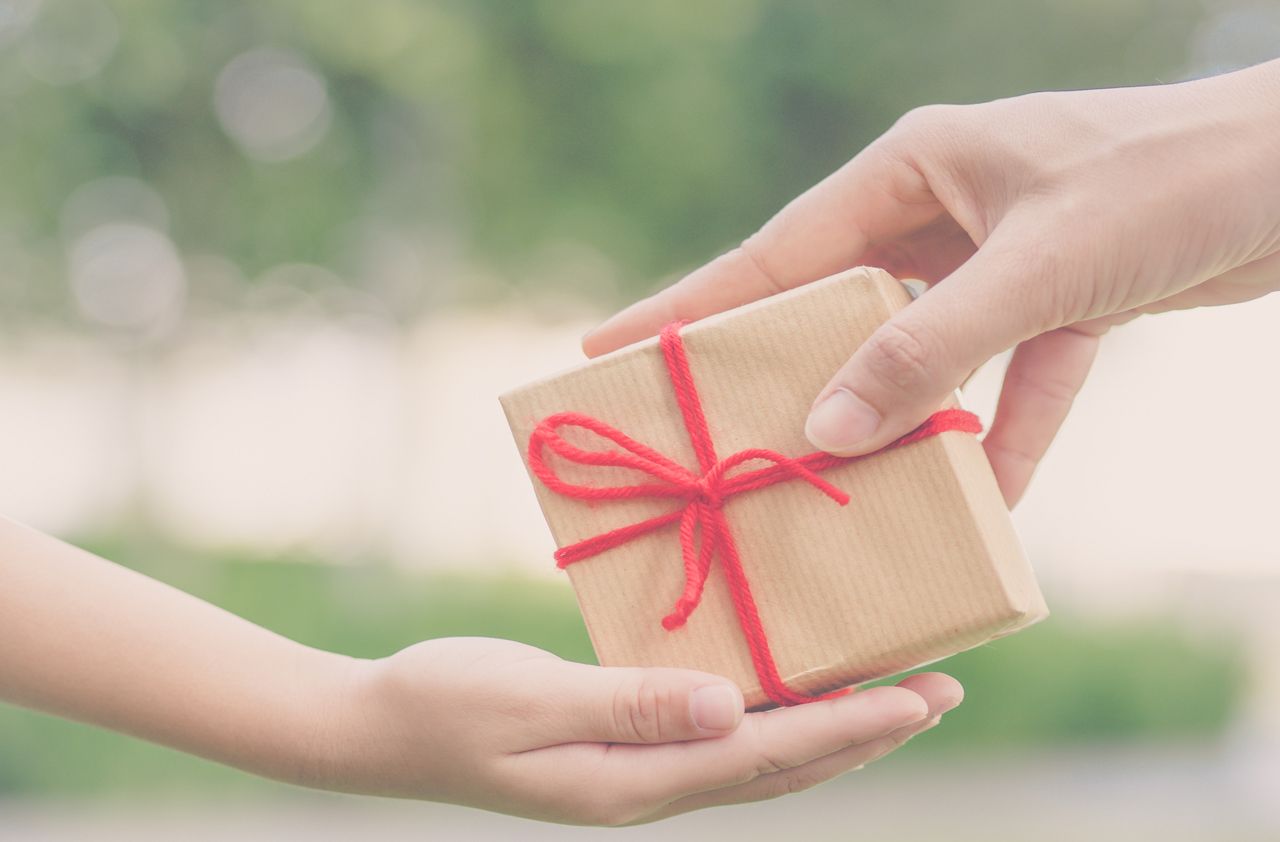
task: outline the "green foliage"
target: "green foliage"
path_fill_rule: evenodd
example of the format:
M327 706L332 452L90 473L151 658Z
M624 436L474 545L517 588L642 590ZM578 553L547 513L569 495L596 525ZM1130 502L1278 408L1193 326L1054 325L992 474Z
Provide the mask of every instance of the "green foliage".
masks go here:
M1144 740L1185 740L1213 735L1226 726L1235 711L1247 676L1243 659L1226 640L1192 640L1173 621L1157 619L1106 624L1056 616L1033 628L951 658L939 667L965 684L968 701L947 717L947 726L930 733L929 745L965 749Z
M184 253L225 255L241 268L249 283L274 264L303 261L325 265L356 286L368 281L351 247L367 229L389 228L421 242L447 242L470 265L522 284L574 284L577 294L613 302L740 239L789 199L841 164L913 106L936 102L971 102L1039 89L1147 83L1177 75L1202 7L1194 0L1071 0L956 2L717 0L713 2L557 0L530 3L381 0L360 6L292 0L201 2L113 2L120 43L98 75L76 84L51 85L27 76L21 43L0 50L0 108L8 116L0 159L0 227L21 244L20 284L4 287L0 310L65 308L57 218L67 197L85 181L110 174L134 175L154 186L169 206L173 238ZM211 103L218 73L238 54L262 46L291 51L315 67L327 84L334 119L322 143L299 157L276 163L251 160L221 131ZM603 276L576 277L563 256L577 248L603 256L620 285ZM423 285L443 286L447 264L424 267ZM446 294L473 298L485 293L463 287ZM410 294L396 308L423 300Z
M913 756L932 749L974 751L1099 741L1195 740L1211 737L1225 727L1242 693L1243 667L1227 642L1192 642L1170 622L1152 621L1115 626L1087 623L1059 617L1026 632L954 658L941 667L965 683L969 700L940 727L913 745ZM376 657L429 637L482 634L521 640L578 661L594 660L568 584L515 576L417 575L378 566L339 567L308 560L207 559L175 551L99 542L92 549L112 557L142 558L139 568L304 643L358 656ZM277 787L211 764L108 732L0 706L0 797L7 793L122 794L145 791L150 799L207 795L211 793L271 794Z

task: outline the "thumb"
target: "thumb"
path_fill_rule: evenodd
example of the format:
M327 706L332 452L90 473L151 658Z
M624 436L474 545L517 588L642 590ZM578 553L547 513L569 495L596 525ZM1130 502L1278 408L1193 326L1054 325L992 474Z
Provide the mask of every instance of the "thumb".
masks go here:
M744 701L740 689L725 678L693 670L658 668L657 669L584 667L579 692L570 694L571 704L565 721L569 732L562 735L566 740L629 743L663 743L723 736L735 730L744 716Z
M1053 315L1054 301L1062 299L1053 286L1057 279L1033 271L1028 278L1028 260L994 242L994 237L960 268L880 326L820 392L806 422L805 434L816 448L839 455L858 455L875 451L912 430L939 407L974 369L1022 340L1061 325L1061 320Z

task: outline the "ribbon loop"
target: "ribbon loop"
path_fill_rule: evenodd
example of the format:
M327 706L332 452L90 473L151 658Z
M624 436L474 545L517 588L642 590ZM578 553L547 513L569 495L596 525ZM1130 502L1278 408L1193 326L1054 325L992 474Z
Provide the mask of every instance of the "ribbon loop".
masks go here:
M581 499L621 499L641 497L686 497L695 490L697 479L690 471L604 422L578 413L559 413L543 419L531 434L528 456L531 469L548 488L563 495ZM547 464L544 447L568 461L587 466L627 468L645 473L659 481L655 484L640 484L624 486L587 486L566 482ZM574 427L588 431L617 445L622 450L587 450L570 443L559 434L562 427Z

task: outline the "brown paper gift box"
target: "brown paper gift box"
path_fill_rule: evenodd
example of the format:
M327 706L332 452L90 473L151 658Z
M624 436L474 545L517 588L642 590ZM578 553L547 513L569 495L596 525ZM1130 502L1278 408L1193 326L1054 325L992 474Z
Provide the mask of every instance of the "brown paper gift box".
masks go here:
M948 432L826 471L821 475L853 498L842 508L801 480L736 495L723 505L780 674L790 688L811 695L903 672L1021 629L1048 614L978 439L965 432ZM813 452L802 431L812 400L833 373L889 314L910 302L906 289L881 269L860 268L685 326L681 335L719 456L762 447L793 457ZM684 627L669 631L660 624L681 593L685 578L674 526L566 567L598 657L603 666L684 666L727 676L739 683L751 709L770 706L757 678L722 573L714 564L701 602ZM684 466L698 466L657 341L649 339L502 396L501 400L522 455L538 422L554 413L573 411L596 417ZM537 498L560 547L672 510L677 501L650 499L591 502L560 496L533 477ZM638 481L633 471L555 461L560 477L584 485L626 485ZM586 450L613 446L576 429L563 436Z

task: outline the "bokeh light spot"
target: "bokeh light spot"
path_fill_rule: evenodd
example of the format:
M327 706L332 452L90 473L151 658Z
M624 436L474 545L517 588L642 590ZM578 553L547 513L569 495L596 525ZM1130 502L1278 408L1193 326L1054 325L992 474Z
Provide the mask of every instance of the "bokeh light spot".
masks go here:
M75 301L81 313L88 319L104 326L148 333L162 332L178 319L185 295L186 280L183 266L175 246L165 235L149 227L128 222L112 222L91 229L76 240L70 253L70 278Z
M323 78L297 55L271 49L257 49L237 56L223 68L216 81L214 97L215 110L223 130L251 157L266 161L284 161L305 153L321 140L329 127L331 114L327 90Z
M52 85L65 85L80 82L96 76L115 52L120 36L117 19L111 10L99 0L44 0L38 7L35 17L20 43L20 57L23 67L34 77Z
M14 41L24 33L30 25L40 7L40 0L0 0L0 48Z

